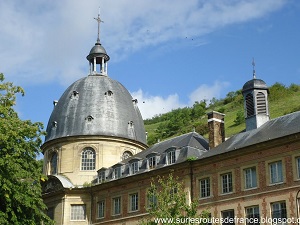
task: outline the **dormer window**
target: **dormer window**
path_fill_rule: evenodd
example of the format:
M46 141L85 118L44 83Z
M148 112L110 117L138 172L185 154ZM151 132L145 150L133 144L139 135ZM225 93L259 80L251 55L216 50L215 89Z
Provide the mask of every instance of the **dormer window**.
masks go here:
M114 168L113 171L112 177L113 179L117 179L121 177L122 173L121 170L122 172L121 167L122 166L118 166Z
M101 183L105 181L106 179L106 173L105 172L107 171L104 170L102 170L98 172L98 182Z
M176 149L174 148L170 148L172 149L168 149L166 152L166 164L169 165L174 164L176 161Z
M133 161L135 162L130 163L130 174L136 174L139 170L139 162L137 161Z
M156 160L156 156L152 156L148 158L149 168L150 169L154 169L155 168L157 164Z

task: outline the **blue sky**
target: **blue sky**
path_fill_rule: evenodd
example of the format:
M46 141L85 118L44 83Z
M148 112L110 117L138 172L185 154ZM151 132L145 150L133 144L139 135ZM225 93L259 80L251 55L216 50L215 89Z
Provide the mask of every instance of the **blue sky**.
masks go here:
M120 0L116 1L104 0L75 1L71 0L51 1L43 0L12 1L0 1L0 72L4 73L7 81L11 81L25 89L26 95L18 98L16 109L22 119L43 122L46 126L53 107L52 102L60 97L66 88L79 78L87 76L89 67L86 57L96 41L97 35L97 23L93 18L97 16L99 5L103 22L101 26L101 42L111 59L108 64L108 75L123 84L139 102L139 107L145 119L160 113L167 112L177 107L191 106L193 102L214 97L222 98L230 91L241 89L244 83L252 78L252 58L255 57L257 78L262 79L269 85L279 82L289 86L292 82L300 85L300 0L172 0Z

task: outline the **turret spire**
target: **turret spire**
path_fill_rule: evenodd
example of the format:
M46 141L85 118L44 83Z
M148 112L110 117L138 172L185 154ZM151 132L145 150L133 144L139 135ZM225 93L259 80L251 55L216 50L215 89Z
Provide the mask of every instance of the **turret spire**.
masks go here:
M255 64L254 57L252 61L253 71L253 79L256 79L256 73L255 68Z
M93 18L98 22L98 34L97 41L87 57L88 62L89 60L90 68L90 75L102 75L107 76L107 60L108 62L110 58L107 54L106 51L100 42L100 23L103 22L100 17L100 7L99 9L98 16L97 18Z
M105 22L101 20L100 15L100 8L99 6L98 17L97 18L93 18L98 22L98 30L97 43L100 43L100 23L103 22Z

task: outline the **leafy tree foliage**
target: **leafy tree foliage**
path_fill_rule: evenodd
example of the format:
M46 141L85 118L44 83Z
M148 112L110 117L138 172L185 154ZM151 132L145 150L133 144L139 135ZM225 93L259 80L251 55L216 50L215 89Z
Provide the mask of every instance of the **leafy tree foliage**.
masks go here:
M13 107L16 103L16 93L24 95L24 91L20 86L15 86L9 82L4 82L4 75L0 73L0 224L20 224L24 225L31 224L52 224L52 222L47 216L44 211L46 207L43 202L41 196L41 189L40 180L44 179L40 171L39 162L35 159L40 150L39 148L42 142L40 137L43 133L41 123L33 123L29 120L21 121Z
M234 121L234 125L237 126L245 122L244 112L241 110L237 112L236 117Z
M156 218L169 218L170 220L163 224L177 224L175 219L182 219L179 224L190 224L188 220L185 221L185 219L190 218L208 218L209 215L207 211L203 211L199 216L197 211L198 205L198 201L194 201L189 204L187 198L187 193L185 192L183 183L181 182L170 173L167 177L162 177L158 176L156 180L152 179L151 185L147 193L148 202L149 204L147 210L149 216L140 223L144 225L157 224L155 221Z

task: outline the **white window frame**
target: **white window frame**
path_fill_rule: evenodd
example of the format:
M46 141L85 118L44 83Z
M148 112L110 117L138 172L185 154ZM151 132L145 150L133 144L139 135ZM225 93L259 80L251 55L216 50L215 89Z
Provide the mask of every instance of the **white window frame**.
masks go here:
M259 206L257 205L253 206L247 207L245 209L245 213L246 217L248 220L246 221L246 225L259 225L260 223L260 217ZM253 223L249 223L250 218L253 222ZM257 223L254 223L255 222L257 221ZM252 220L256 219L255 220L255 221Z
M300 179L300 157L296 157L295 160L296 158L296 165L297 175L297 179Z
M167 165L171 165L175 163L176 161L176 150L169 150L168 152L167 150L166 156L167 160L165 161L167 161Z
M70 220L73 221L85 221L86 219L86 205L84 204L72 204L71 207L70 216Z
M244 169L244 181L245 189L248 189L257 188L257 178L256 167L251 167Z
M113 179L117 179L121 177L122 175L122 170L121 166L117 166L119 167L115 167L113 170Z
M287 219L287 212L286 203L285 201L281 201L279 202L275 202L271 203L271 211L272 219L279 219L279 218L283 219ZM281 215L275 215L274 217L274 213L275 211L279 211L277 212ZM287 224L285 223L277 223L277 225L283 224Z
M283 168L282 161L275 161L277 162L273 162L269 164L270 178L270 184L275 184L282 183L283 181Z
M211 177L205 177L207 178L203 178L199 180L200 197L201 198L206 198L211 196L210 178Z
M104 218L105 216L105 200L102 200L98 202L97 205L98 207L97 218Z
M229 173L222 174L221 177L221 182L222 194L226 194L234 192L233 191L233 177L232 172L227 172Z
M139 210L139 196L138 192L134 192L136 193L129 194L129 212L134 212Z
M105 181L106 179L106 175L105 171L100 171L98 177L98 182L101 183Z
M130 163L130 172L132 175L137 173L139 170L139 162L137 161L132 161L134 162Z
M96 151L91 147L87 147L83 149L81 153L81 171L94 171L96 168Z
M115 197L111 200L113 200L112 203L113 203L112 208L112 214L115 215L120 215L121 213L121 197Z
M154 156L150 156L148 159L149 170L150 169L154 169L155 168L157 164L157 160L156 155Z

